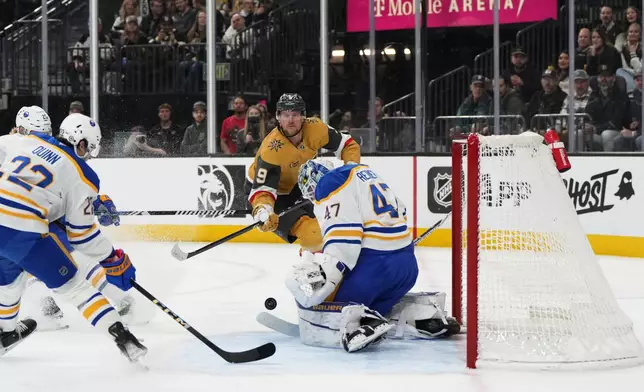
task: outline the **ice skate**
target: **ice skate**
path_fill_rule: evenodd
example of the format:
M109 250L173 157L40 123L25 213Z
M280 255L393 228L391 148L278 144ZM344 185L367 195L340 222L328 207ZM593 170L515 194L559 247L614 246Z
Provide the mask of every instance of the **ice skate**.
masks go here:
M435 318L423 320L415 320L415 326L418 332L429 337L435 337L446 338L459 333L461 328L455 318L451 317L446 317L447 324L441 319Z
M376 344L385 338L385 334L395 326L382 319L367 317L363 317L359 328L354 332L345 334L342 339L342 345L345 350L350 353L359 351L373 344Z
M25 319L16 323L16 327L14 330L5 332L0 331L0 357L2 356L14 348L32 334L37 329L37 322L32 319Z
M131 362L136 362L147 354L147 348L141 344L133 334L120 322L117 322L108 328L108 332L114 337L115 342L122 353Z

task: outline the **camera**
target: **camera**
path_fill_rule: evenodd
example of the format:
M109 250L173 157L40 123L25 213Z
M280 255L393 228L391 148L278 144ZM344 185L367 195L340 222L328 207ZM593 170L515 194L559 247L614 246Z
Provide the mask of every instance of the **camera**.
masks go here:
M139 135L137 136L136 137L136 141L140 143L145 143L146 141L146 135Z
M259 139L259 135L260 125L259 127L260 118L257 116L247 117L247 131L255 140Z

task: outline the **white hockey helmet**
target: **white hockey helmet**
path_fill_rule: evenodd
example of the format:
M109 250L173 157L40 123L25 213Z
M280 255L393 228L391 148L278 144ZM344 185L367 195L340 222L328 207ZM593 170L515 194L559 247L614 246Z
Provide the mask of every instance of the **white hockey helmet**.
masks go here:
M90 157L96 158L100 152L101 132L99 125L92 118L80 113L72 113L64 119L60 126L60 137L66 140L74 146L76 154L83 159ZM76 148L82 140L87 140L87 153L83 156L78 155L78 152Z
M31 106L29 107L22 107L19 111L16 116L15 126L21 134L28 134L35 132L51 135L52 133L52 126L50 117L40 106Z
M298 175L298 185L303 197L310 200L313 200L315 196L315 190L321 178L335 167L334 163L330 160L321 158L310 160L300 167Z

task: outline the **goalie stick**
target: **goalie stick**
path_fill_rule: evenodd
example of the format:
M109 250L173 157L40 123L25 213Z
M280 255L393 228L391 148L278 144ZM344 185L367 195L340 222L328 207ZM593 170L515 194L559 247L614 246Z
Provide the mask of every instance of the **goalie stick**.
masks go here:
M444 223L451 215L451 210L450 212L428 229L422 234L413 241L412 243L414 246L424 239L428 236Z
M243 363L256 361L271 357L276 351L276 346L272 343L267 343L263 345L246 351L238 352L230 352L222 349L213 343L196 330L170 309L137 283L134 279L130 279L133 287L149 300L166 313L174 320L222 358L230 363Z
M256 317L256 321L262 325L279 333L293 337L299 337L299 325L291 323L274 315L267 312L260 312ZM415 246L442 225L451 215L451 210L450 212L415 239L412 243Z
M202 253L250 231L264 222L258 221L240 230L220 239L191 252L185 252L180 248L178 243L172 248L171 253L174 258L181 261L191 258ZM291 212L301 208L311 203L309 200L305 200L280 213L279 216L281 217Z

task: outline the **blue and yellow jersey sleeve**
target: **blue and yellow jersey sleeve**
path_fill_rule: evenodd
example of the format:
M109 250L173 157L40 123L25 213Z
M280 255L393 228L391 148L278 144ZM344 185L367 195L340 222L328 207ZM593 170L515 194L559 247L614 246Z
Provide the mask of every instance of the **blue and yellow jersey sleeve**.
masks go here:
M351 270L355 267L362 248L364 231L360 206L356 197L357 185L352 180L355 173L362 165L346 165L333 170L324 176L318 184L315 193L315 214L319 222L323 235L323 252L331 255L339 259Z

